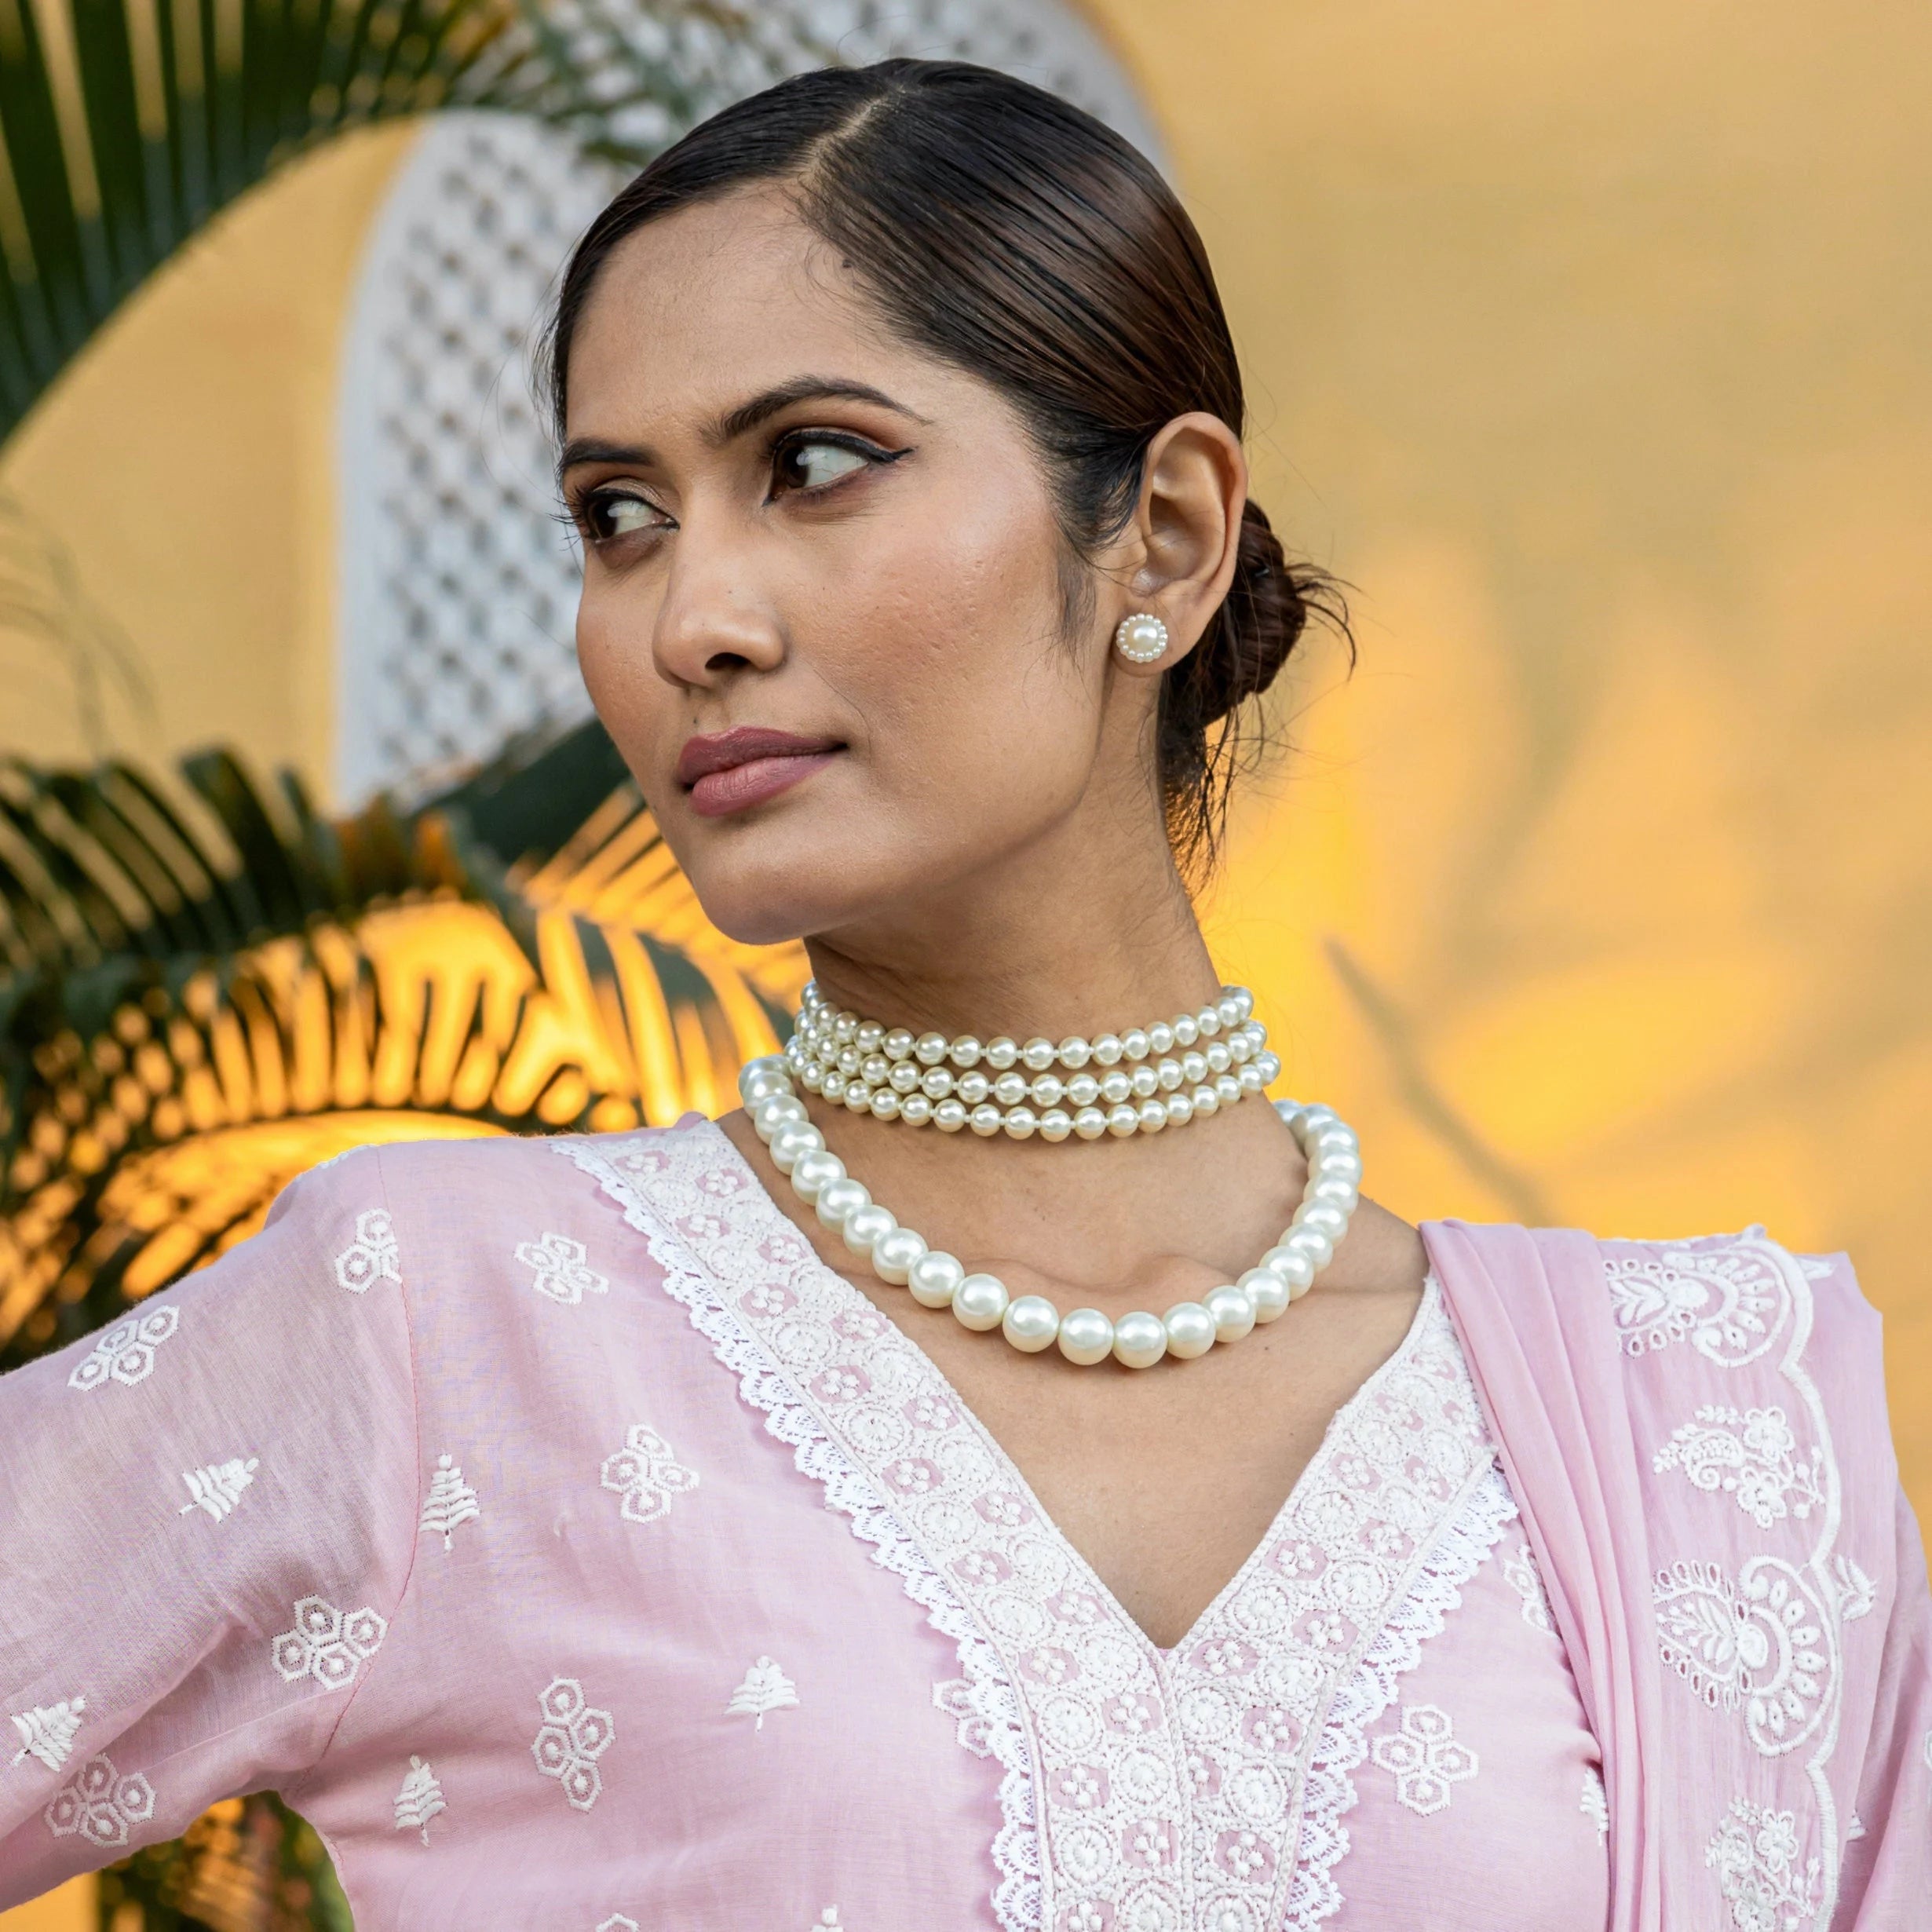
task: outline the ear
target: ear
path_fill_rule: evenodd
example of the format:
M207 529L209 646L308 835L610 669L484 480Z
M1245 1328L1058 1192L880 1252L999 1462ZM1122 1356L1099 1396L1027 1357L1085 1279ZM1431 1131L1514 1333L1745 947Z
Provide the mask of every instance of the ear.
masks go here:
M1101 601L1109 641L1121 619L1138 612L1151 612L1167 625L1170 641L1167 652L1152 663L1137 665L1114 652L1112 667L1123 674L1159 677L1195 647L1227 594L1238 564L1240 527L1247 494L1248 470L1240 439L1218 417L1196 411L1167 422L1149 445L1138 499L1127 524L1097 562L1112 586Z

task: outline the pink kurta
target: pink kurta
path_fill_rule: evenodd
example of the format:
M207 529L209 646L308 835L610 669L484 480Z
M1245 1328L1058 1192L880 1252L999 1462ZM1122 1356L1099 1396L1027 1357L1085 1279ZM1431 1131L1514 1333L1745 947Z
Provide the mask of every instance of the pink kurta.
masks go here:
M20 1755L0 1769L0 1904L178 1831L214 1799L272 1785L323 1832L363 1932L991 1928L1076 1932L1486 1932L1908 1924L1875 1901L1923 1897L1927 1878L1926 1598L1916 1544L1876 1547L1896 1492L1878 1419L1834 1459L1823 1405L1780 1402L1705 1344L1700 1269L1766 1318L1751 1269L1860 1309L1844 1262L1795 1261L1756 1234L1672 1249L1432 1223L1432 1280L1404 1344L1341 1411L1266 1537L1178 1646L1156 1649L1112 1599L924 1353L817 1258L718 1129L696 1119L663 1133L363 1149L293 1185L263 1234L106 1332L0 1382L0 1693ZM1682 1424L1619 1463L1598 1514L1562 1499L1598 1485L1599 1445L1548 1393L1506 1394L1509 1297L1537 1273L1498 1241L1584 1243L1596 1271L1572 1319ZM1704 1512L1710 1532L1652 1582L1635 1550L1656 1521ZM1533 1428L1589 1463L1579 1485L1522 1459ZM1662 1794L1645 1748L1704 1775ZM1660 1921L1645 1897L1700 1883Z

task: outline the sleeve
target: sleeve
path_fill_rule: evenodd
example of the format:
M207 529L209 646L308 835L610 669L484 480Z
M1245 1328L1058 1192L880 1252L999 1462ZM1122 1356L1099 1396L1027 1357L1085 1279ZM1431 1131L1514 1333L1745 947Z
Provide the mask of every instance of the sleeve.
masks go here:
M1835 1932L1886 1932L1916 1923L1932 1898L1932 1602L1919 1526L1902 1491L1896 1501L1897 1587L1881 1649L1875 1696L1857 1784L1855 1832L1847 1846L1833 1927Z
M359 1150L302 1178L281 1194L263 1232L104 1330L0 1380L0 1908L183 1830L212 1801L287 1781L316 1765L366 1678L404 1591L415 1547L418 1459L404 1270L374 1150Z

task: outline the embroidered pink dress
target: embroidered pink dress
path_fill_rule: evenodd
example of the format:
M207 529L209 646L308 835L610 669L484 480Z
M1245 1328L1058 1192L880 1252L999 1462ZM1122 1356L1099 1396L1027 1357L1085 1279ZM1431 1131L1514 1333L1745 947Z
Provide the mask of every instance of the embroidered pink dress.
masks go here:
M1757 1231L1671 1247L1440 1222L1425 1229L1436 1265L1408 1338L1342 1410L1264 1540L1179 1645L1156 1649L1112 1599L923 1353L816 1258L717 1128L695 1120L663 1133L363 1149L298 1181L261 1235L103 1334L0 1382L0 1694L19 1754L0 1766L0 1905L180 1830L212 1799L261 1786L281 1790L324 1834L363 1931L1050 1928L1050 1932L1392 1932L1907 1925L1928 1884L1928 1619L1923 1565L1886 1449L1872 1323L1843 1260L1794 1259Z

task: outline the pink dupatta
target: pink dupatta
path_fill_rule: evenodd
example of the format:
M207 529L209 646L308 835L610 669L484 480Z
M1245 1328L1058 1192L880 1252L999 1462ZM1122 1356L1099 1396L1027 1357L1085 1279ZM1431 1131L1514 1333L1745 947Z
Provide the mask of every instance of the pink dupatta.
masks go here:
M1886 1420L1878 1316L1862 1298L1846 1256L1793 1256L1760 1228L1674 1244L1601 1240L1575 1230L1475 1225L1450 1218L1421 1227L1514 1493L1602 1754L1611 1821L1612 1932L1890 1931L1932 1920L1932 1606L1916 1526L1901 1493Z

